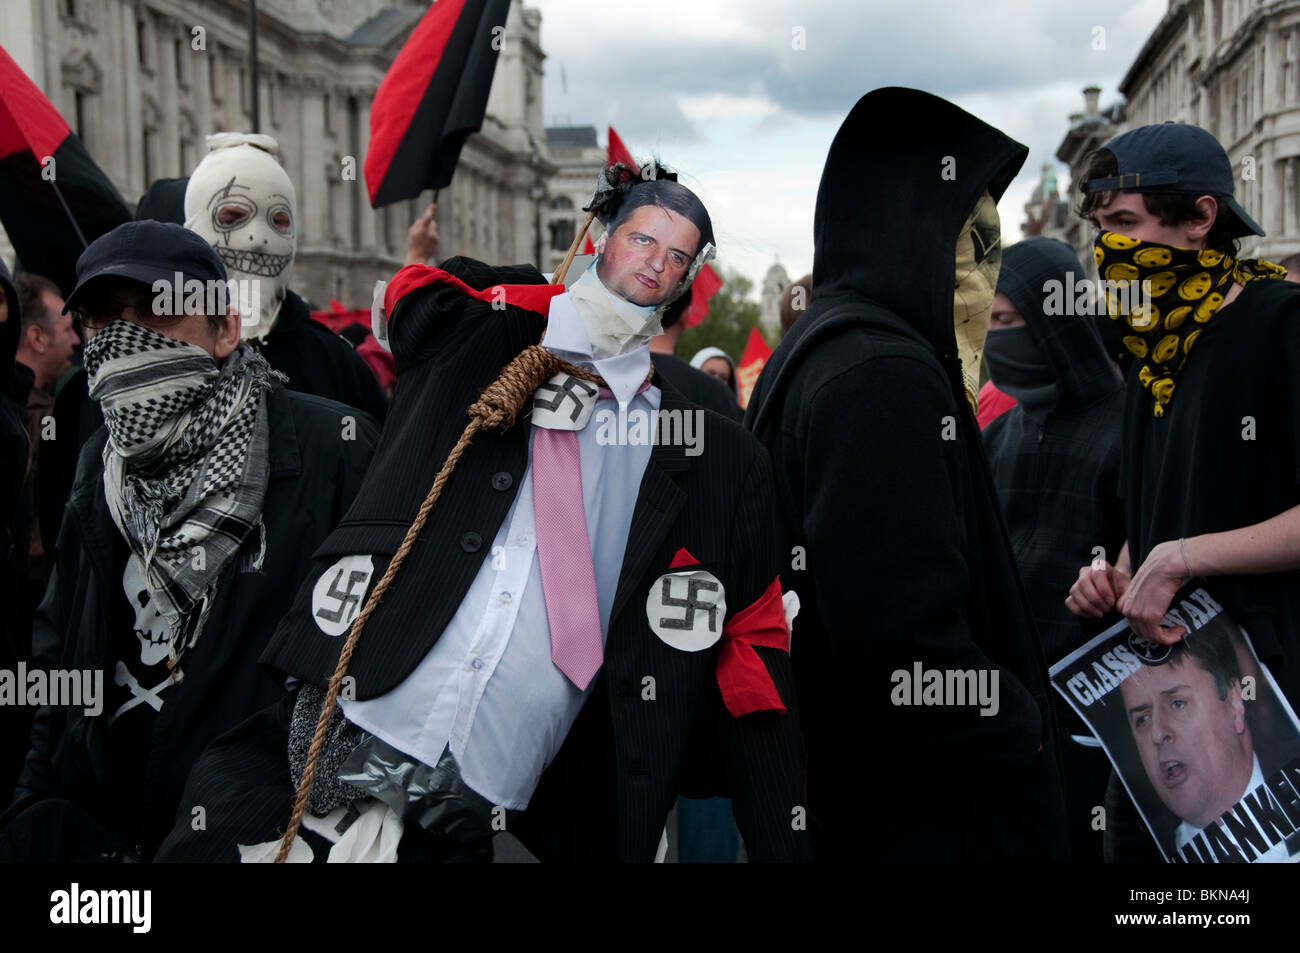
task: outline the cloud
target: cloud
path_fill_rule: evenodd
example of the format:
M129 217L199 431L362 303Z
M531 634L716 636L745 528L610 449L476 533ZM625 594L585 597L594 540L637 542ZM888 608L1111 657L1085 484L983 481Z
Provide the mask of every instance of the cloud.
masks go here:
M1089 5L1033 0L987 0L973 5L943 0L849 0L662 0L647 8L625 7L616 15L593 16L590 6L557 0L529 0L542 11L542 46L546 53L544 99L546 122L582 124L614 125L637 156L655 153L679 170L710 208L725 263L758 281L777 255L793 277L812 269L812 216L821 169L834 132L857 100L870 89L888 85L915 86L951 100L1030 147L1030 156L1000 204L1007 241L1019 239L1023 205L1041 174L1067 130L1069 113L1081 110L1083 85L1103 86L1103 106L1116 98L1115 88L1168 7L1165 0L1095 0Z

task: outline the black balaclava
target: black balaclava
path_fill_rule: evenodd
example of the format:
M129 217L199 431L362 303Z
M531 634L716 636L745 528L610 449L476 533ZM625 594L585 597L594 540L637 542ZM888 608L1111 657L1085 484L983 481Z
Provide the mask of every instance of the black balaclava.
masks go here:
M989 376L996 388L1016 400L1028 415L1037 417L1045 415L1056 404L1058 391L1054 369L1040 348L1028 325L991 331L986 338L984 355Z

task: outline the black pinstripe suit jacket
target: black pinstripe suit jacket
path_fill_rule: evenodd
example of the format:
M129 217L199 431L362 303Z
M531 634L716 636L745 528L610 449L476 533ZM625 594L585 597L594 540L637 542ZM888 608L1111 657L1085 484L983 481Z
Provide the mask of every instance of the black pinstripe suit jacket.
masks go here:
M705 410L700 455L688 457L685 446L655 445L641 483L609 625L604 666L595 689L554 763L548 768L517 833L542 858L650 860L676 794L729 794L752 860L806 860L810 855L801 821L804 805L802 752L788 652L757 648L788 712L759 711L733 719L722 703L715 675L718 647L692 654L671 648L650 631L646 595L680 548L686 548L725 587L728 618L755 602L781 570L770 462L762 446L737 424ZM341 555L372 554L376 582L405 534L436 473L467 422L466 409L516 354L541 338L544 317L511 304L499 311L446 284L434 284L402 297L390 317L390 334L399 377L384 434L356 501L316 554L316 564L262 659L276 669L323 685L335 667L343 639L324 635L312 618L312 585ZM461 460L402 569L367 625L350 666L359 700L383 694L401 682L430 650L456 611L485 558L522 481L528 457L528 425L523 421L504 433L479 433ZM457 257L442 266L475 289L543 281L530 267L495 268ZM664 411L695 409L656 374ZM641 690L647 675L655 680L653 700Z

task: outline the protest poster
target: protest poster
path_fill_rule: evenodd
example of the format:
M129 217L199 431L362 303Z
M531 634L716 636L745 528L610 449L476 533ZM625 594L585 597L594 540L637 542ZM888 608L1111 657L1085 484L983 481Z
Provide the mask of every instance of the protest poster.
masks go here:
M1300 862L1300 722L1242 630L1198 579L1176 594L1164 624L1184 626L1186 637L1172 645L1149 642L1120 621L1051 667L1051 683L1096 735L1167 862Z

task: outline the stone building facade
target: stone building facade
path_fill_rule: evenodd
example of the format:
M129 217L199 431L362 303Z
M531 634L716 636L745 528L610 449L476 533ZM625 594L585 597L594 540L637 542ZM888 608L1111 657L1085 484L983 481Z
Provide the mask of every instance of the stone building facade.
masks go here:
M1169 120L1193 123L1211 132L1222 143L1234 167L1237 200L1268 234L1263 238L1242 239L1242 254L1279 261L1300 252L1300 0L1170 0L1167 12L1154 29L1118 87L1125 102L1102 112L1094 107L1073 120L1056 156L1072 168L1070 202L1077 193L1075 181L1085 155L1124 129ZM1091 230L1073 216L1067 240L1090 257Z
M550 156L556 167L545 209L542 213L541 235L548 272L559 265L586 217L582 210L594 194L599 173L605 166L607 151L597 143L597 130L592 126L562 126L546 128ZM593 220L588 232L593 244L602 232L601 224Z
M283 163L296 187L299 218L294 288L318 306L335 297L351 308L369 304L375 279L389 277L404 260L407 230L432 195L372 211L362 175L369 133L369 106L384 73L429 4L415 0L258 0L258 90L251 90L246 0L7 0L0 9L0 30L7 50L52 101L132 207L154 178L186 175L206 152L205 135L218 131L252 131L252 95L259 97L260 131L278 139ZM453 183L438 196L439 258L461 253L495 263L535 262L538 256L538 223L558 168L549 157L542 117L543 52L540 43L540 13L513 0L482 130L465 144Z

